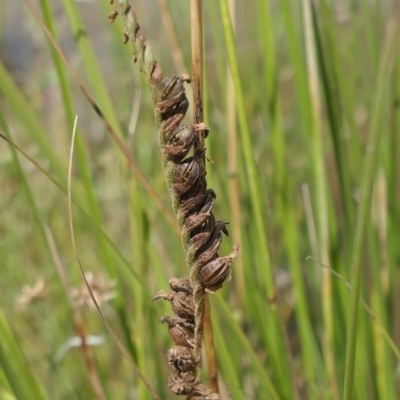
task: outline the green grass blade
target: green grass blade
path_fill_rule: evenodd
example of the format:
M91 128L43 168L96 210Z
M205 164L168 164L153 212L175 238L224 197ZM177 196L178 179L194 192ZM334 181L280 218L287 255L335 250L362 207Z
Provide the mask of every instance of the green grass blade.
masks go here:
M28 366L19 346L1 310L0 311L0 364L7 379L8 384L13 391L16 398L20 399L35 400L46 400L48 399L43 388L40 384L39 380L34 373L32 366Z
M259 359L256 354L252 348L250 343L245 335L235 320L231 313L227 304L220 295L216 295L215 298L218 303L218 305L221 309L222 314L226 317L226 321L227 325L232 331L237 338L240 344L243 348L246 353L250 358L252 362L254 369L257 373L259 377L260 381L260 385L263 389L263 392L269 395L271 400L276 400L280 399L277 390L271 381L271 380ZM215 325L216 323L219 321L215 321Z
M370 137L366 154L364 172L362 179L360 191L360 202L357 217L353 250L352 265L352 277L351 281L353 289L351 294L350 311L347 332L346 359L345 370L344 391L343 400L351 400L353 391L356 349L357 321L361 285L363 268L362 267L362 253L370 208L373 182L376 173L376 169L381 133L382 118L384 114L382 107L385 103L385 98L387 98L390 81L390 77L393 64L396 46L397 34L397 20L392 20L388 22L386 41L383 48L376 84L376 93L373 104L371 114L371 122Z
M118 120L113 104L106 87L105 82L99 67L99 62L93 50L91 42L86 34L85 35L86 29L83 22L76 2L72 2L68 0L63 0L64 6L74 38L76 39L80 54L86 71L86 75L94 95L96 101L103 113L114 129L119 137L123 137L122 129Z
M259 273L261 274L267 297L273 296L274 286L272 268L267 242L265 222L266 218L262 206L261 183L258 175L254 157L249 126L246 114L246 110L243 91L239 73L239 69L233 30L231 23L228 5L226 0L220 0L222 22L226 44L228 59L233 81L236 96L239 127L250 193L250 201L252 206L253 216L253 224L255 225L256 237L256 249L261 267ZM270 328L267 341L274 344L270 349L273 361L277 367L276 370L281 380L281 390L288 395L293 388L289 385L285 376L289 375L289 371L287 360L281 356L284 352L282 329L276 308L270 308L271 315L266 316L270 323Z
M307 77L309 85L310 99L310 112L311 118L310 135L312 164L314 179L314 184L317 234L320 260L325 264L329 264L329 255L330 251L328 217L328 190L326 182L325 164L323 146L322 106L321 101L319 83L318 61L316 51L316 40L315 25L312 24L312 13L310 0L302 3L303 9L303 23L307 69ZM332 278L329 271L323 270L322 277L321 299L324 325L324 334L323 343L326 366L331 393L332 398L337 399L338 393L334 352L333 298L332 293Z
M53 169L59 181L66 185L66 165L60 156L56 154L50 143L48 138L45 134L45 130L35 113L33 106L28 101L22 92L17 86L2 62L0 62L0 92L4 94L14 113L25 127L32 139L38 146L42 155L51 163L51 169Z

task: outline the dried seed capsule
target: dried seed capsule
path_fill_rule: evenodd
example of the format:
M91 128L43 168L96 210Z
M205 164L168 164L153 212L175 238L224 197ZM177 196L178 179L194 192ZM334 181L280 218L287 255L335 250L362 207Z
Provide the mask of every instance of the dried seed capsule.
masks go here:
M199 213L204 213L211 212L212 209L214 205L214 202L216 198L216 194L214 190L212 189L208 189L205 194L204 197L204 199L200 209L198 212Z
M211 188L204 194L203 201L198 211L194 212L185 219L183 224L181 228L182 232L182 238L186 238L193 237L198 233L210 230L209 227L213 225L212 221L207 222L207 220L212 219L213 221L212 210L214 205L214 201L216 197L215 193Z
M174 97L184 91L183 80L178 76L170 76L163 79L160 83L157 88L157 102L161 102Z
M204 224L192 231L191 237L191 241L193 244L199 242L199 238L202 237L201 242L205 245L213 233L214 232L216 223L215 218L213 213L211 213L209 218L204 221ZM208 236L204 236L205 233Z
M173 298L171 302L172 309L175 314L181 318L188 320L186 321L194 322L194 310L195 312L194 306L193 299L192 295L187 294L183 292L177 292Z
M160 319L160 323L168 323L169 332L170 336L176 345L184 346L185 347L194 348L194 325L187 321L178 317L172 318L164 316Z
M195 361L192 354L192 351L186 347L180 346L175 346L168 351L167 356L168 362L171 368L176 371L185 372L192 371L195 367Z
M195 185L199 177L200 171L198 163L191 158L179 164L175 171L174 176L173 190L175 194L179 196L189 191L192 186Z
M188 191L181 195L180 202L186 201L188 199L192 197L195 197L200 194L204 194L207 188L207 182L205 178L206 172L205 174L204 165L201 166L202 173L199 177L197 183L196 181L196 185L193 185Z
M238 249L238 245L235 245L230 255L224 257L220 257L212 261L206 265L199 271L198 275L198 279L201 284L205 287L205 290L212 293L221 288L224 282L230 277L231 269L231 264L233 260L237 257Z
M211 239L219 234L222 229L221 227L222 221L215 222L215 217L211 213L209 218L205 220L203 225L192 231L192 234L190 240L190 246L192 250L196 249L196 256L200 255L201 252L206 250Z
M173 191L176 196L180 196L188 192L192 188L197 186L201 181L204 176L205 172L204 165L204 154L205 150L204 149L196 151L195 155L181 162L176 168L174 173L173 184Z
M169 284L171 289L175 292L184 292L189 294L193 294L193 289L190 280L186 278L174 278L176 277L169 279Z
M213 246L209 246L206 250L199 252L199 254L196 258L195 264L196 268L199 268L199 270L205 266L207 264L213 260L218 257L218 252L220 245L222 241L222 237L221 237L213 243Z
M185 156L186 156L193 145L196 135L196 131L194 125L184 124L175 128L168 136L165 144L163 148L163 153L165 158L172 161L177 164L182 161Z
M190 215L195 213L199 208L201 204L204 197L205 196L201 193L200 193L194 197L189 199L184 202L181 202L176 212L177 212L177 220L180 230L183 230L184 225L186 220ZM180 197L181 201L182 197Z
M177 218L180 230L182 230L185 223L186 218L193 214L204 212L211 211L213 207L214 201L216 197L214 190L209 189L204 192L202 192L193 197L182 200L183 196L177 212Z
M159 85L157 91L157 110L161 115L162 120L166 120L177 114L181 114L183 119L183 116L186 112L188 108L189 104L185 94L185 90L183 84L184 81L181 77L175 76L164 78Z
M187 251L186 260L187 265L191 268L195 262L196 254L198 254L200 248L202 248L207 241L208 241L211 234L211 232L204 232L198 234L190 240L190 242L186 250Z
M221 288L226 279L230 276L231 271L230 266L231 261L227 261L220 257L210 262L203 267L199 273L199 281L203 284L207 291L212 292L212 293Z
M202 213L200 214L195 214L188 217L185 221L183 225L181 230L182 242L185 248L185 249L190 246L190 242L189 240L192 235L192 232L197 229L204 225L205 222L211 217L211 213Z
M179 292L171 292L159 291L158 294L151 300L154 301L159 299L163 299L171 302L172 309L175 314L179 317L187 321L192 325L194 321L194 308L193 299L192 295L181 291Z
M218 394L214 393L208 388L205 385L201 384L197 384L193 389L190 395L187 399L190 400L220 400L220 396Z
M173 146L181 146L193 141L193 138L196 133L195 125L193 124L182 124L171 132L169 134L167 137L166 144Z
M168 387L177 395L187 395L191 393L196 383L196 379L194 375L189 372L184 372L175 376L171 376L168 381Z
M228 236L228 231L226 227L227 224L221 221L217 221L214 226L214 229L212 230L208 240L204 242L203 246L200 247L197 252L196 257L200 257L203 253L208 251L209 250L216 249L217 252L222 240L222 236L221 232L226 233L224 234ZM212 225L210 225L207 230L209 231L212 229Z

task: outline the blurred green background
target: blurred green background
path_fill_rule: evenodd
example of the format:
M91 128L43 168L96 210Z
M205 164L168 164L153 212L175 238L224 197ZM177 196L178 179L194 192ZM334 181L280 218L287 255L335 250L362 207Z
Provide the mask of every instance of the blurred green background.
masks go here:
M221 256L229 253L234 242L241 245L239 257L233 264L233 279L211 298L211 302L222 399L349 399L353 383L353 399L399 399L400 289L400 182L399 178L400 76L399 6L397 1L304 0L242 1L212 0L204 2L205 123L209 126L207 180L216 193L215 218L229 222L230 235L221 246ZM36 6L79 75L167 209L163 211L124 158L48 41L24 2L3 1L0 17L0 133L19 146L33 162L2 140L0 146L0 399L147 399L151 398L104 328L84 288L71 244L66 189L69 151L75 114L79 117L72 178L73 218L78 254L110 324L162 399L174 398L165 385L170 374L164 354L171 345L166 326L158 325L159 318L170 311L168 304L149 302L159 289L167 289L171 276L188 276L183 248L167 217L173 215L166 187L149 92L133 60L131 47L122 45L122 25L118 19L112 26L106 17L113 11L108 1L35 1ZM165 75L190 73L190 2L169 0L130 0L145 35ZM354 380L349 368L345 376L346 342L350 337L357 341ZM356 316L357 292L348 287L359 288L363 301ZM81 348L79 335L86 336L89 349ZM352 358L354 347L346 356Z

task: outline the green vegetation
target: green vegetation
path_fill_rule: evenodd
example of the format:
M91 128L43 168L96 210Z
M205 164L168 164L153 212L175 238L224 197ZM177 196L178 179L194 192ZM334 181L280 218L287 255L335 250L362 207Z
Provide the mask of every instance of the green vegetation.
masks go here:
M204 1L205 122L211 130L207 142L207 182L216 191L215 218L229 222L230 237L223 241L220 254L228 255L236 241L241 243L238 258L232 263L233 279L210 298L222 399L266 399L397 400L400 396L399 364L400 358L400 156L400 68L399 11L391 1L371 2L293 0L237 2L235 24L231 21L232 1ZM106 18L112 11L109 1L89 2L61 1L54 10L49 0L39 0L39 12L97 104L131 155L129 162L104 127L24 3L6 2L0 20L0 43L11 43L0 62L0 133L18 146L13 148L4 138L0 142L0 257L3 277L0 281L0 399L152 399L104 327L85 290L70 240L67 198L67 167L75 114L78 120L72 180L73 220L78 254L108 322L162 400L176 398L165 386L170 372L164 355L172 343L166 328L157 322L170 308L166 302L149 302L160 289L168 290L168 278L189 276L165 180L150 92L132 57L132 48L122 45L123 29L119 18L111 26ZM131 1L146 38L165 75L191 72L189 1ZM12 54L24 53L36 48L26 67L13 64ZM83 335L88 346L79 345Z

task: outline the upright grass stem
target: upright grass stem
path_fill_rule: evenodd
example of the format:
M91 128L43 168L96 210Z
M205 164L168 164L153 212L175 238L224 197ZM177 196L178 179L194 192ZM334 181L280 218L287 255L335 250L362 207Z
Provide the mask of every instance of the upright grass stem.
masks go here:
M236 99L232 75L227 64L227 87L226 91L227 105L228 148L228 155L229 189L229 194L231 211L233 228L233 238L235 243L242 243L241 230L241 220L240 201L238 175L238 148L237 125ZM245 279L243 257L242 253L240 253L236 262L235 275L236 287L240 302L244 305L246 296L245 283ZM235 19L236 15L235 8L235 0L229 0L229 7L233 30L235 30Z
M236 50L234 33L232 27L227 0L220 0L221 14L228 59L230 68L232 75L235 93L241 141L245 162L248 182L250 199L253 215L252 220L257 239L254 245L257 251L259 258L259 273L261 274L262 284L266 291L267 298L273 298L275 287L273 276L273 270L269 252L266 234L265 217L262 206L262 196L258 182L257 173L252 146L251 137L247 117L242 84L240 79L238 59ZM271 361L279 378L281 391L287 396L293 397L293 389L292 384L288 385L286 377L290 374L286 357L282 357L285 347L283 341L282 328L280 319L276 307L268 308L266 315L266 321L269 327L267 342L268 349L271 353Z
M196 125L202 123L204 119L203 104L203 30L203 0L191 0L191 37L192 59L192 81L194 110L193 115L193 121ZM203 305L199 304L195 304L196 325L195 335L195 348L194 353L197 358L201 359L201 337L196 337L203 330L200 325L204 324L205 345L207 354L207 360L211 390L215 393L219 393L218 384L218 370L216 360L212 330L212 322L210 314L211 310L208 295L204 292L200 297L204 303L204 316L197 315L197 311L202 309ZM194 151L204 149L204 136L200 133L194 147ZM192 287L205 291L196 282L192 281ZM201 364L197 370L201 372Z
M191 26L192 72L193 102L194 107L193 122L196 124L203 122L203 98L202 94L203 90L203 8L202 0L191 0L190 4L191 16ZM203 287L196 282L197 273L194 270L195 274L191 273L191 280L194 290L193 297L199 301L195 301L195 318L196 322L195 333L195 344L194 355L196 359L201 360L201 356L203 333L203 327L206 309L205 305L206 299L206 294ZM204 149L204 142L203 135L199 135L198 139L195 143L194 147L194 151ZM201 362L197 367L198 377L201 372ZM207 320L211 328L211 320L208 316Z
M287 147L284 134L280 88L278 84L278 76L276 55L270 7L267 2L259 1L260 18L263 22L261 35L263 39L265 59L265 88L267 93L269 117L271 121L271 141L274 166L274 179L272 184L274 196L274 205L283 231L283 235L291 273L298 300L295 312L300 334L302 359L309 387L308 395L310 399L317 394L317 375L316 371L320 370L319 363L318 350L313 337L306 291L302 275L300 259L300 247L298 243L294 211L295 205L291 200L293 196L290 181L287 177L289 173L285 159ZM300 398L299 387L295 386L295 398ZM292 380L296 381L294 368L291 361Z
M358 321L358 314L363 267L362 266L362 254L370 210L373 183L376 172L376 168L379 151L379 145L382 131L381 127L384 114L381 105L385 103L384 99L387 95L389 86L391 73L395 56L396 42L398 38L398 12L393 12L386 26L386 36L383 48L376 84L376 94L374 98L371 112L370 137L367 147L360 191L360 199L356 223L351 270L352 270L351 283L353 288L350 299L350 311L347 330L346 359L345 368L343 400L351 400L353 391L356 350L356 341Z
M316 202L317 218L316 216L319 247L319 255L323 264L329 264L329 251L327 197L326 177L322 144L322 126L321 122L322 114L322 107L319 86L319 79L314 30L312 22L312 14L310 0L304 0L302 4L303 8L303 22L305 34L305 40L307 71L310 92L311 120L311 132L314 178L314 185ZM325 329L324 330L324 351L331 395L333 399L338 399L338 391L336 377L334 351L333 345L334 341L332 293L331 273L324 269L322 276L322 287L321 296Z

